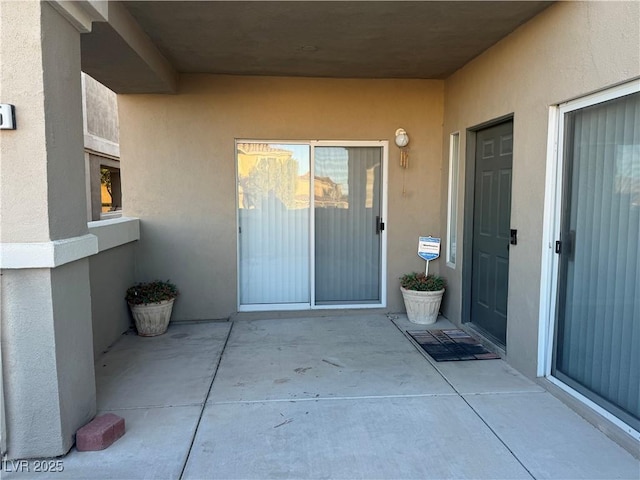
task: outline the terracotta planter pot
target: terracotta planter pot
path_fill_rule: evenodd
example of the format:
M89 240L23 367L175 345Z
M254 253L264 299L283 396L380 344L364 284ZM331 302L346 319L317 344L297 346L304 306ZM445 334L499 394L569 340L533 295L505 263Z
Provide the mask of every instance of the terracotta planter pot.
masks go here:
M172 309L175 299L169 300L157 303L136 305L129 304L139 336L155 336L160 335L166 332L171 317Z
M445 290L433 291L421 291L407 290L400 286L409 320L414 323L427 325L436 323L440 307L442 298Z

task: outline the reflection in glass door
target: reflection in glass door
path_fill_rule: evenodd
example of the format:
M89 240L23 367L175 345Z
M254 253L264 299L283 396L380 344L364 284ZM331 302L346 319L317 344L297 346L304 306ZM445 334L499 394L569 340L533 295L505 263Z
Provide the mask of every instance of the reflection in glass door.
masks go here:
M384 306L384 233L383 170L386 142L348 142L270 143L246 141L237 143L238 244L239 306L240 311L369 306Z
M239 234L239 299L241 305L310 304L309 264L310 170L310 147L306 145L288 145L257 143L237 143L238 212Z
M380 302L381 297L380 279L381 259L381 175L382 149L378 147L318 147L314 148L314 214L315 236L315 304L339 304Z

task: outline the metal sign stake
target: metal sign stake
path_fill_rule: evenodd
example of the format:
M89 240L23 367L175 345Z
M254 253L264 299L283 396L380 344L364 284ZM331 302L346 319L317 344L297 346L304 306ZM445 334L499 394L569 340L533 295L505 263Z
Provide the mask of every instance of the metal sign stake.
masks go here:
M425 237L419 237L418 250L418 255L426 262L425 271L425 275L428 276L429 266L429 262L439 257L440 253L440 249L441 239L435 237L427 236Z

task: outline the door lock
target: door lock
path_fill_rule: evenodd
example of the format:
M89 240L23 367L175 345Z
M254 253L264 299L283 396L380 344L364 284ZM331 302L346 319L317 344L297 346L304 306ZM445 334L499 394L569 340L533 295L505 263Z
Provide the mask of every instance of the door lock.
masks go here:
M513 245L517 245L517 229L511 229L510 232L510 244Z

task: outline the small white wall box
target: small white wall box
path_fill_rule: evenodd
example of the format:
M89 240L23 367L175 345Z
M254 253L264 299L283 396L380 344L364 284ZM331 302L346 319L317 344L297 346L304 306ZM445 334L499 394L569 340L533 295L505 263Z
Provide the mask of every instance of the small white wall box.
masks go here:
M0 104L0 129L16 130L15 108L14 105L8 104Z

